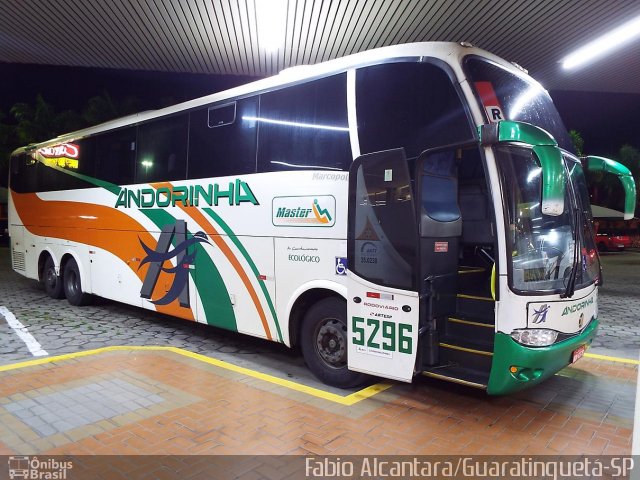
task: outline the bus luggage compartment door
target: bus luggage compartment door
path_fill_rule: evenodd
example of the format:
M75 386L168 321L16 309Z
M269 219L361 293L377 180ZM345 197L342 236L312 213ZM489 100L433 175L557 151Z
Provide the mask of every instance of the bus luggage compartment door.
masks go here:
M397 149L364 155L356 159L350 168L349 195L347 308L348 322L348 364L350 369L378 376L405 381L412 381L418 345L419 299L416 287L417 241L416 218L412 186L404 150Z

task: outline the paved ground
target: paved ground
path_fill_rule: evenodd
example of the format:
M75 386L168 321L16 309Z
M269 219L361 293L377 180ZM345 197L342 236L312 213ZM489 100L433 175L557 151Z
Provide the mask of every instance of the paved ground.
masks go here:
M10 309L49 354L34 358L12 329L0 319L0 454L126 454L202 454L206 453L263 454L549 454L629 454L631 450L638 365L586 358L533 389L503 397L488 397L482 392L429 379L420 379L412 385L391 383L355 393L329 389L315 381L304 366L299 355L281 346L197 324L174 320L153 313L104 300L91 307L76 308L48 298L34 283L10 271L7 249L0 249L0 304ZM638 359L639 342L638 311L640 295L637 268L639 253L628 252L603 256L606 279L600 298L601 333L591 352ZM177 346L185 350L144 350L104 351L83 357L73 353L113 345ZM14 368L10 364L32 359L45 362L39 365ZM67 358L49 362L52 355L71 354Z
M640 352L640 252L636 251L608 253L601 254L604 283L599 292L599 313L601 324L598 335L593 344L591 352L638 359Z
M276 382L175 353L133 350L129 352L108 352L36 366L0 372L0 454L317 454L372 454L548 454L630 454L637 369L629 365L586 359L536 388L513 396L489 397L482 392L426 379L415 384L397 384L374 395L334 398L296 390Z
M0 248L0 305L8 308L42 346L50 356L115 345L149 345L174 346L225 360L293 380L302 380L314 387L327 387L314 379L305 366L302 357L285 346L208 326L176 319L139 308L129 306L97 297L93 305L78 308L69 305L66 300L52 300L33 280L29 280L11 270L8 248ZM2 318L0 313L0 365L33 358L24 343Z
M202 325L177 320L148 311L99 298L94 305L80 308L70 306L65 300L51 300L37 284L11 271L8 248L0 248L0 305L6 306L28 329L50 355L75 352L79 349L90 349L113 345L171 345L204 354L214 354L222 359L229 359L252 368L257 365L266 372L291 378L303 378L313 382L300 356L282 346ZM623 357L637 360L640 352L640 253L636 252L607 253L602 256L605 282L600 291L599 306L601 328L590 352ZM32 358L23 341L18 338L5 322L0 321L0 364Z

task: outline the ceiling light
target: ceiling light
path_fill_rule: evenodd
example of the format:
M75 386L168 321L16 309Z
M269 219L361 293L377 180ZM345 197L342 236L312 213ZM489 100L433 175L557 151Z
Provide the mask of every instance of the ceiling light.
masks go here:
M258 42L260 46L269 52L275 51L284 44L286 26L287 4L287 0L255 0L256 10L256 18L258 34Z
M628 42L640 35L640 16L589 43L563 59L562 64L563 68L568 69L575 68L596 58L601 56L609 51L619 47L626 42Z

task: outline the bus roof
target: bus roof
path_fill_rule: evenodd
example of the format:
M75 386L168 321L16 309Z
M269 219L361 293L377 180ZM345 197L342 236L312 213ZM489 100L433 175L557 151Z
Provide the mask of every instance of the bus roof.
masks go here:
M391 59L425 57L437 58L445 61L453 59L459 61L464 55L475 54L487 58L521 75L521 71L512 64L490 53L467 44L451 42L420 42L382 47L311 65L294 66L283 70L276 75L160 109L146 111L108 121L101 124L61 135L52 139L18 148L12 154L16 154L50 145L77 140L91 135L132 125L202 106L259 93L333 74L340 73L356 67L382 63Z

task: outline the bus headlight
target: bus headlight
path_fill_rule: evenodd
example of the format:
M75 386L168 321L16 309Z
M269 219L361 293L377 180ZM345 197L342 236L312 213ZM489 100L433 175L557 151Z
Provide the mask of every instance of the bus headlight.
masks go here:
M548 329L517 329L512 331L511 336L518 343L525 345L538 347L552 345L556 341L558 333L557 331Z

